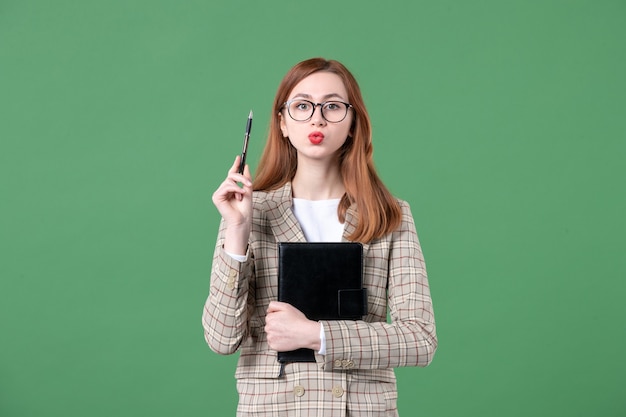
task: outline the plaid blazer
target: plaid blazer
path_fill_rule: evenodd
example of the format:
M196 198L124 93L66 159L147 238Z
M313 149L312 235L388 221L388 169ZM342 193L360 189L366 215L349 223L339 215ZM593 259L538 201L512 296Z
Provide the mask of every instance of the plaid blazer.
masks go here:
M429 365L437 347L434 316L424 261L410 209L406 202L399 200L402 210L402 224L396 231L364 245L364 285L368 292L368 313L362 321L322 321L326 339L326 355L316 354L316 363L297 363L281 366L274 351L269 348L264 330L266 310L270 301L277 299L278 242L306 242L305 237L292 211L291 183L276 190L253 193L253 218L246 262L238 262L223 252L224 224L220 224L211 273L210 292L203 311L203 323L205 338L211 349L220 354L241 353L235 374L239 393L238 415L275 416L367 416L397 415L394 367ZM356 228L356 214L352 206L346 213L343 240ZM387 322L388 311L392 322Z

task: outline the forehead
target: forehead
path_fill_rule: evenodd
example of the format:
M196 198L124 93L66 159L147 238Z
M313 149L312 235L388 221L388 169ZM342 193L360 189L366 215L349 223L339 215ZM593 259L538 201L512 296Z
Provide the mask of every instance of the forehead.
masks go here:
M337 74L329 72L317 72L308 76L299 82L293 89L289 95L289 99L298 96L320 100L321 100L331 97L338 97L343 99L347 99L347 91L342 80Z

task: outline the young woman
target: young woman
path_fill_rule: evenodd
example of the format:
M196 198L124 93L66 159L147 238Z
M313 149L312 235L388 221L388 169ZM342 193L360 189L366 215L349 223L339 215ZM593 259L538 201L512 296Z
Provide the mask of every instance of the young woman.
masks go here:
M209 296L204 307L203 322L206 341L215 352L222 354L240 353L236 374L239 397L237 416L397 416L397 391L393 367L425 366L431 363L437 344L432 304L422 253L408 204L391 196L375 171L372 158L371 125L357 82L340 62L316 58L296 64L282 80L275 98L268 140L253 182L247 165L243 174L238 174L239 156L234 161L225 180L213 194L213 201L222 217L213 263ZM364 244L364 285L368 292L368 314L360 321L311 321L293 306L277 301L277 242L354 241ZM290 351L298 348L313 348L316 362L278 363L276 351Z

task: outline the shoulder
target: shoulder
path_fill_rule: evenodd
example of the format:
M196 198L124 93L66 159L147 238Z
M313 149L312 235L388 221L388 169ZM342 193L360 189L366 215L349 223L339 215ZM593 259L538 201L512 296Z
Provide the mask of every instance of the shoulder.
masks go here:
M400 233L408 231L415 233L415 223L412 210L410 205L408 201L397 198L395 198L401 210L402 217L401 218L401 222L398 229L397 228L396 233Z
M410 209L410 204L405 200L395 197L396 201L402 210L409 209Z
M411 209L410 204L405 200L396 197L396 201L401 210L403 217L408 216L412 218Z

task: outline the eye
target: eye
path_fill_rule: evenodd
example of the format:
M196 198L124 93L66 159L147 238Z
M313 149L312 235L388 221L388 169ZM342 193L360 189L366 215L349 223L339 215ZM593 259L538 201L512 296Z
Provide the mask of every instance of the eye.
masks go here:
M307 101L296 101L292 103L293 108L300 111L309 111L311 107L311 103L310 103Z
M328 102L327 104L326 102L325 109L326 109L331 111L343 109L343 103L339 102Z

